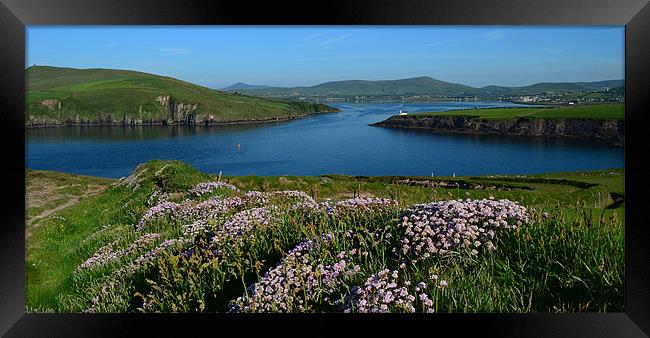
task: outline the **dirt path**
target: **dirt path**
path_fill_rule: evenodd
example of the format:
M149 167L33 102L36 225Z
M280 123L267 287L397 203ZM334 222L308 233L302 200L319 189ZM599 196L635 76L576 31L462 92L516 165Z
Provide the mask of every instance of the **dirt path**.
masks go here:
M27 201L30 203L27 207L31 208L36 207L40 207L48 203L52 200L50 195L57 191L73 187L78 187L82 184L70 184L72 185L54 186L54 187L47 185L38 186L31 189L27 193Z
M534 114L538 112L544 111L544 109L547 109L545 108L543 109L541 109L535 110L525 114L519 115L519 117L529 116Z
M98 194L102 192L106 189L106 186L89 185L80 196L76 196L64 195L71 198L69 200L51 209L44 210L39 214L33 217L26 221L26 238L31 237L31 230L37 228L41 224L36 222L78 203L82 199ZM59 187L50 190L59 190L67 186Z

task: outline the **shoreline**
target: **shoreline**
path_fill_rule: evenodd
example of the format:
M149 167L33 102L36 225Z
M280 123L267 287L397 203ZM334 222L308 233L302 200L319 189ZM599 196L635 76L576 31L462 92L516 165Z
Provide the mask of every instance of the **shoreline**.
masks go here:
M474 175L470 174L454 176L442 175L429 176L425 175L361 175L328 173L324 173L317 175L229 175L222 175L222 178L244 178L249 177L274 178L289 177L293 178L334 179L372 179L376 180L387 179L405 180L414 179L424 181L439 181L443 180L452 181L461 181L476 178L490 179L529 178L533 179L542 176L556 175L567 176L583 176L608 171L612 174L617 174L617 171L623 171L624 176L625 167L608 167L610 168L577 170L571 171L555 171L528 173L491 173ZM120 177L112 177L83 174L65 171L44 169L34 169L26 166L25 169L26 176L29 172L36 173L49 173L69 175L83 178L104 179L114 181L119 181ZM219 173L205 172L206 174L215 176ZM170 160L173 161L181 161L179 160Z
M445 130L433 129L425 127L417 127L413 126L411 127L403 126L385 125L378 123L369 124L369 126L396 129L407 129L442 134L463 135L486 136L524 137L530 138L559 139L588 140L592 140L613 146L620 147L624 147L624 144L601 138L593 137L592 138L567 135L557 136L559 135L543 135L521 134L502 134L494 132L478 132L470 130L457 130L451 129Z
M594 140L618 147L624 147L623 120L615 119L588 119L574 118L552 119L539 119L535 120L522 118L486 120L476 116L408 116L394 115L385 120L370 124L370 126L400 129L409 129L444 134L477 135L486 135L516 137L538 137L554 139L571 139Z
M625 167L607 167L609 168L562 171L550 171L527 173L505 173L467 174L454 176L452 175L437 175L433 176L423 175L358 175L348 174L326 173L315 175L293 175L289 174L281 175L230 175L224 174L221 178L242 178L251 177L274 178L286 177L297 178L320 178L337 179L341 178L350 179L373 179L377 180L386 179L414 179L428 181L438 181L442 180L459 181L475 178L493 179L524 178L535 178L558 175L565 176L583 176L608 171L612 174L616 174L617 171L625 171ZM44 173L51 173L69 175L85 178L103 179L116 181L125 176L113 177L95 175L81 174L73 172L47 169L36 169L25 166L25 172ZM205 171L206 174L215 176L219 175L219 173ZM184 162L180 160L168 160L172 161ZM150 160L142 163L144 163L156 160Z
M320 114L339 113L340 109L336 111L331 111L313 112L303 115L289 116L273 118L243 120L213 121L206 123L199 123L189 124L185 122L172 123L168 123L165 121L155 121L139 123L128 123L123 121L107 122L71 123L43 124L26 124L25 129L53 128L66 127L126 127L163 126L174 127L178 126L199 127L238 125L255 124L259 124L277 122L285 122L308 117Z

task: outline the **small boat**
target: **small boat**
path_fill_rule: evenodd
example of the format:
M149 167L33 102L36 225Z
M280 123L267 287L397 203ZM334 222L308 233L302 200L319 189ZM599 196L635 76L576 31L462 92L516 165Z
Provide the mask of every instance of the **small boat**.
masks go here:
M400 110L399 115L407 115L408 114L407 111L403 110Z

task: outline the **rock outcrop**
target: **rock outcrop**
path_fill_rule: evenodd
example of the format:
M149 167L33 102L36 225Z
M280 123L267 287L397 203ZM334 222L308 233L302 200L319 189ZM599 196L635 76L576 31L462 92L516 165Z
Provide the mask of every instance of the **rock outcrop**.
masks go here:
M178 102L172 97L169 95L161 95L155 99L163 108L167 115L166 124L196 124L197 120L196 118L197 114L198 104L194 103Z
M586 138L603 140L619 146L624 146L624 121L620 119L581 119L577 118L543 119L516 118L508 119L486 119L469 116L434 116L398 115L372 125L384 127L407 128L420 129L443 133L488 134L519 136L567 137L576 138Z

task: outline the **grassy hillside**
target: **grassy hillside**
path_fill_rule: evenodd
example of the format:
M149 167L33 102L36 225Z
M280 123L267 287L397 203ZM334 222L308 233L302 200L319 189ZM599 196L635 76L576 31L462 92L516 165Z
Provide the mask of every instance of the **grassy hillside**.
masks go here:
M315 177L223 177L219 184L215 178L178 161L152 161L139 166L130 177L114 181L57 173L27 171L28 199L39 199L38 190L29 187L45 183L51 190L76 184L84 186L110 184L102 193L80 196L78 202L27 225L27 311L146 312L224 311L239 312L365 312L530 312L623 311L623 230L624 212L623 171L614 169L594 172L474 177L358 177L334 175ZM433 212L428 228L415 226L414 215ZM28 214L34 214L34 204L28 202ZM387 283L373 288L374 281Z
M555 107L551 107L495 108L472 109L441 112L430 112L413 114L417 116L469 116L478 117L486 119L508 119L518 117L523 117L535 119L557 119L564 118L587 119L624 119L624 104L599 104L597 105L586 105Z
M198 123L207 120L216 122L257 120L300 116L308 113L333 110L325 105L309 104L271 100L218 91L168 77L132 71L104 69L79 69L35 66L26 69L27 85L26 92L27 122L34 121L95 121L108 119L115 121L131 120L144 121L159 121L174 120L169 108L156 99L168 95L175 104L184 104L185 108L178 106L174 108L182 114L194 114ZM187 108L189 104L197 109Z

